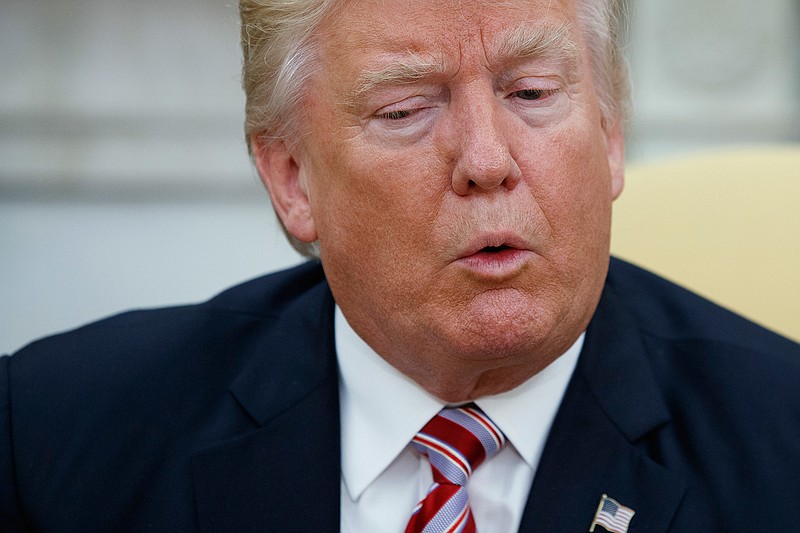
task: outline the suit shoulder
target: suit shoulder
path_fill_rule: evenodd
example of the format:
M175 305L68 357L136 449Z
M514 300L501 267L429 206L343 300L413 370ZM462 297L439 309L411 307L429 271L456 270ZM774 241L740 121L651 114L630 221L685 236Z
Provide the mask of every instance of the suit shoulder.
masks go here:
M255 327L263 329L276 320L291 306L313 294L326 290L325 279L318 262L310 262L290 269L266 275L228 289L207 301L199 304L129 311L93 322L73 330L43 338L27 345L12 356L12 366L19 369L30 367L32 372L42 370L40 366L49 367L57 360L72 366L79 360L81 364L116 365L125 366L159 360L158 368L163 369L164 362L177 362L183 357L207 353L233 352L222 347L239 345Z
M778 356L789 356L788 362L795 364L800 362L800 345L702 297L676 284L622 260L612 258L606 289L611 290L622 302L633 317L641 331L650 336L677 343L707 343L712 345L725 346L738 350Z
M320 262L315 260L306 262L292 268L272 273L246 282L226 290L216 296L207 302L208 307L246 313L261 314L265 313L277 314L304 294L326 284L325 278Z
M20 497L31 517L63 525L63 515L74 523L93 524L101 530L143 529L132 509L171 530L186 529L170 523L192 523L193 506L172 506L173 501L192 502L191 458L198 450L257 428L252 410L243 407L233 386L241 376L255 382L256 397L275 410L294 401L305 392L303 385L320 381L319 375L335 375L335 361L324 368L310 348L321 344L317 336L303 335L314 321L332 323L332 301L319 265L309 264L244 283L198 305L128 312L34 342L8 358L0 358L0 433L10 437L0 443L0 471L9 472L13 466ZM144 486L153 498L130 500ZM85 502L102 502L103 513L95 513L96 507ZM58 525L40 523L43 529L58 529ZM318 351L327 354L333 350L324 345ZM119 520L114 526L96 520ZM286 383L299 384L294 392Z

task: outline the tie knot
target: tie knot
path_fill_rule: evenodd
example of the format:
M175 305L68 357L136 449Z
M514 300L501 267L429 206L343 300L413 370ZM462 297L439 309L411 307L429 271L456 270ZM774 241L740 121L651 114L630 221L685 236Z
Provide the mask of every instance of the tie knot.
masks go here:
M426 424L412 441L412 445L421 453L427 456L431 465L435 483L447 483L464 486L474 470L483 462L498 452L506 444L506 438L497 426L475 405L471 403L457 408L445 408Z

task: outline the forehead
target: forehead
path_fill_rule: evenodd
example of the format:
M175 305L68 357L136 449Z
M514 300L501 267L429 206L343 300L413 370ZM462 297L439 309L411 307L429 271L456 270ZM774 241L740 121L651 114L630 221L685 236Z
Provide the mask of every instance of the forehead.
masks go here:
M461 54L469 53L470 47L479 48L488 54L502 45L502 40L510 34L523 28L535 28L539 26L577 25L573 0L503 0L492 2L477 0L353 0L344 2L321 30L322 43L328 59L339 61L361 57L369 53L440 52L446 54L450 52Z

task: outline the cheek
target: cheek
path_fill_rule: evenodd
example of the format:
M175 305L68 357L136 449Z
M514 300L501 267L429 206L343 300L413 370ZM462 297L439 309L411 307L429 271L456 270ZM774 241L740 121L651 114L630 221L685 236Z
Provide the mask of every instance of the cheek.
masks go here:
M315 170L318 179L312 199L312 206L321 243L330 247L335 246L338 254L351 254L357 252L365 262L384 261L389 269L398 249L408 250L429 245L430 226L436 215L438 202L442 194L436 190L435 162L423 154L388 154L343 143L319 155L316 160L325 162L324 167Z
M548 142L527 161L531 177L530 186L552 230L554 253L569 261L579 261L581 256L589 256L594 260L608 245L612 199L610 174L601 132L580 123L573 127L563 128L548 138Z

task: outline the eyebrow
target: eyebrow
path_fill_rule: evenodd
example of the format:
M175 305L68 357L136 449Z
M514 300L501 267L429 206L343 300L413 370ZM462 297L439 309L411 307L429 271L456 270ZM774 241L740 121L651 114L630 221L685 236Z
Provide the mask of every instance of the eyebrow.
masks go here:
M540 25L536 26L526 25L518 26L495 41L500 43L495 54L497 62L501 64L515 64L535 60L550 60L563 63L567 66L567 73L569 78L574 78L580 64L581 58L580 48L571 35L572 24L565 23L558 25Z
M534 26L526 25L516 27L496 41L500 43L495 54L499 63L512 65L533 60L552 60L567 63L568 77L573 78L580 62L580 49L571 36L570 25L565 23L557 26L545 25ZM442 60L436 61L431 54L424 55L414 52L409 52L386 65L373 70L366 70L360 73L352 97L348 99L351 104L376 87L387 84L394 84L398 85L409 84L438 75L443 75L446 69Z
M426 56L413 52L408 52L407 54L380 68L373 70L366 70L359 75L354 93L353 101L378 86L386 84L408 84L444 73L444 64L440 61L434 61L430 55Z

